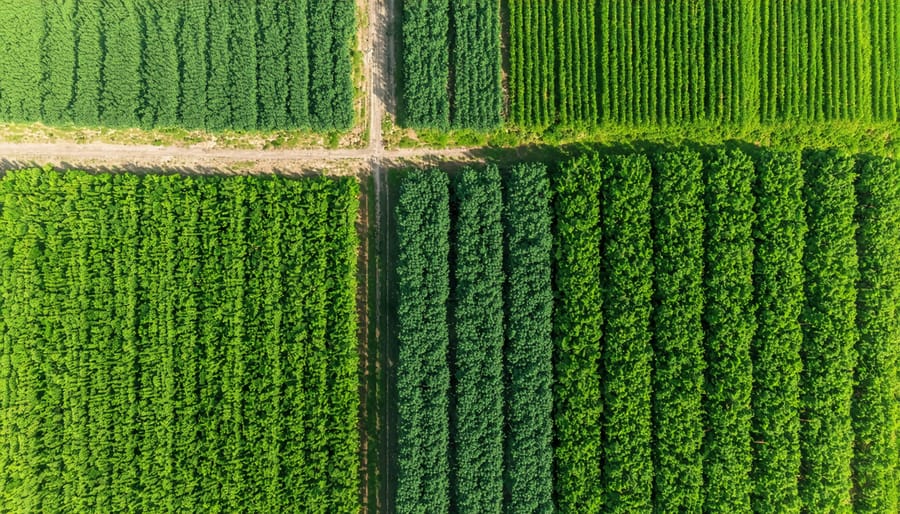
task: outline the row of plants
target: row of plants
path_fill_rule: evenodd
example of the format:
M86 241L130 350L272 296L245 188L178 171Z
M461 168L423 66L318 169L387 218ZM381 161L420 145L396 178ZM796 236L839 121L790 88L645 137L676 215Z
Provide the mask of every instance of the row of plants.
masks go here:
M552 371L550 257L551 252L549 186L544 166L517 166L503 182L497 168L463 170L451 183L441 171L411 171L403 178L396 213L398 221L398 290L399 358L397 373L399 451L396 508L401 512L552 510ZM513 199L528 200L513 205Z

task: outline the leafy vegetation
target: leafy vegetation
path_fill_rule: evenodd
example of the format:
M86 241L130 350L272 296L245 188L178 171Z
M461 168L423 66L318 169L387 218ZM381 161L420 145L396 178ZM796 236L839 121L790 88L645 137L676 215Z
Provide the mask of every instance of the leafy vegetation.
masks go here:
M601 477L601 424L603 409L600 371L603 324L602 307L604 298L601 287L600 217L601 167L596 157L583 156L564 164L555 178L553 186L554 192L555 239L554 246L556 300L554 314L554 413L556 493L557 508L562 512L598 512L603 504Z
M503 207L500 176L496 166L486 170L464 169L454 183L454 198L458 211L454 227L454 246L452 331L453 401L451 411L452 474L451 481L453 510L460 512L502 512L503 498L503 409L504 399L503 372L504 318L503 289L505 278L503 267L503 227L501 222Z
M509 171L505 184L505 218L507 254L506 302L508 314L506 329L505 373L508 390L506 402L507 421L505 479L507 485L506 504L508 512L551 512L553 507L553 393L553 370L551 254L552 250L550 188L545 166L536 164L521 164Z
M651 311L653 266L650 225L651 170L649 161L645 155L637 154L612 158L606 167L601 195L603 227L602 264L604 340L601 359L603 403L603 458L604 510L623 513L649 510L652 505L653 473L651 450L651 370L653 355L649 328Z
M440 244L439 267L401 269L418 301L413 307L439 312L427 334L449 333L426 372L401 367L401 383L419 384L449 374L449 408L432 418L445 430L450 425L449 445L430 462L451 463L436 479L449 481L449 508L499 510L499 490L507 512L706 511L749 512L893 511L897 500L898 351L894 294L900 290L900 275L896 271L898 193L896 160L867 156L852 158L836 150L799 152L731 145L694 150L677 148L605 155L587 152L563 162L547 177L541 165L515 165L501 178L495 168L461 170L451 185L441 172L410 172L400 196L413 195L418 209L408 226L423 228L422 219L438 220L438 233L422 230L409 248L418 251ZM500 326L506 383L501 387L496 373ZM499 475L496 438L504 437L503 474ZM430 294L422 279L440 281L441 295ZM400 310L401 326L427 327L418 317L405 320ZM452 224L454 237L448 249L442 239ZM401 397L402 403L422 392L421 388ZM435 348L423 335L419 348ZM552 387L552 425L547 417ZM459 201L448 203L449 189Z
M351 58L356 24L355 3L351 0L292 0L288 2L192 0L176 3L160 0L69 0L60 2L40 1L11 3L0 8L0 19L8 29L3 37L10 49L0 57L0 118L6 121L42 121L53 124L118 127L175 127L242 130L309 129L327 131L348 129L354 121Z
M653 224L653 263L654 309L652 317L653 351L653 372L652 377L654 502L682 512L701 512L703 504L703 465L700 451L703 443L704 425L703 395L705 364L702 318L704 302L703 278L705 209L703 199L703 162L698 154L688 151L672 151L655 156L651 213Z
M450 228L448 180L446 174L435 172L410 172L403 181L396 213L399 254L397 265L398 286L399 360L397 366L398 416L399 472L396 500L397 511L405 513L446 512L450 509L449 424L449 403L450 375L448 361L449 341L447 303L449 296L449 234Z
M897 163L886 159L866 159L858 166L859 176L856 187L858 199L856 216L859 224L857 239L860 278L857 288L857 320L859 339L856 349L858 355L852 409L855 440L852 468L854 481L854 508L860 512L891 512L899 510L897 485L900 481L898 437L900 406L898 402L898 363L900 359L900 321L897 314L900 301L900 249L900 178Z
M457 128L485 129L499 126L503 96L501 86L501 63L500 2L495 0L403 0L401 66L402 108L400 123L412 128L448 130L451 126Z
M857 363L856 347L859 331L856 325L858 266L855 213L856 199L854 184L856 176L853 160L834 151L808 153L803 161L806 175L805 194L808 228L804 257L806 303L801 317L804 330L801 351L804 365L801 375L801 429L800 433L801 465L799 489L804 508L809 511L848 511L851 507L851 462L854 438L851 423L851 400L853 392L853 370Z
M803 257L806 228L803 194L804 181L799 152L766 152L759 162L756 182L757 214L754 230L756 249L754 265L754 281L758 328L751 349L753 365L753 418L752 435L753 461L751 501L754 512L800 512L797 476L800 469L800 386L802 333L800 322L800 313L804 303L804 282Z
M8 173L0 182L0 290L4 315L0 324L0 463L4 470L0 492L1 510L158 511L263 511L354 512L358 511L357 354L355 291L357 185L353 179L200 178L154 175L93 175L72 171L22 170Z
M754 164L747 155L738 151L719 150L706 169L706 260L705 285L707 300L704 316L706 336L706 433L704 447L705 510L728 512L745 512L750 510L750 477L752 457L750 444L752 372L750 350L756 329L753 300L753 282L754 244L752 233L755 218L753 193Z
M890 0L857 3L835 0L786 3L768 0L702 1L683 0L661 3L648 0L615 0L597 3L580 0L556 0L552 2L527 2L512 0L509 7L509 122L518 127L617 125L679 125L692 122L738 124L753 124L784 120L894 120L898 117L899 80L895 71L900 44L896 36L900 24Z

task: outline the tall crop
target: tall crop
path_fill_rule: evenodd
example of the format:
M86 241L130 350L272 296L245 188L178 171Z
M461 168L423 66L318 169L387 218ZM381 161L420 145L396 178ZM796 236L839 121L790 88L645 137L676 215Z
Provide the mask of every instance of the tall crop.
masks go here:
M86 126L96 125L99 119L98 108L100 89L102 59L100 14L101 8L101 0L84 0L76 3L75 20L75 54L76 58L75 69L74 97L72 105L72 118L75 124Z
M141 5L140 11L142 32L138 32L133 37L134 46L143 50L140 61L142 85L141 98L141 122L145 127L160 126L172 126L176 124L179 92L179 63L176 42L179 25L178 8L170 3L147 4ZM240 94L252 97L253 90L245 90ZM117 69L108 65L105 69ZM138 104L135 98L131 105Z
M604 173L604 188L601 195L603 226L602 268L604 333L602 358L603 426L603 460L604 508L611 512L632 512L650 509L651 505L653 470L651 455L651 363L653 355L649 327L651 311L653 264L650 228L651 170L649 160L642 154L611 159Z
M653 278L655 307L652 318L653 346L654 352L652 382L653 432L654 504L684 512L701 512L703 504L703 471L700 451L703 439L703 390L705 366L702 319L704 300L703 282L704 214L702 178L703 163L696 153L684 151L660 154L655 158L652 203L653 237Z
M257 53L256 49L257 17L257 10L254 2L230 2L228 10L228 14L232 24L232 29L229 34L229 79L227 93L231 108L231 127L241 130L249 130L257 127ZM241 23L241 20L253 20L254 23ZM315 5L326 5L330 2L322 2ZM317 25L318 29L325 30L322 25ZM329 41L323 44L331 45ZM314 88L311 93L315 95Z
M448 128L450 112L448 92L449 82L449 0L403 0L403 10L401 43L402 51L401 70L403 94L402 118L404 123L413 127L436 128Z
M554 249L556 304L554 315L554 408L556 495L557 507L562 512L598 512L603 504L601 477L601 433L602 395L600 377L603 298L600 279L601 258L600 247L600 208L599 199L601 183L600 163L595 156L583 156L565 164L554 181L555 245Z
M352 63L356 9L352 0L325 0L311 4L306 0L275 2L267 0L236 1L188 0L174 3L166 0L33 0L0 7L0 17L9 28L8 48L0 58L0 120L24 122L75 123L83 126L134 127L184 127L194 129L274 130L303 128L324 131L348 129L354 122Z
M749 157L741 152L720 150L708 165L706 176L706 268L704 276L707 300L704 316L706 332L706 432L704 444L704 511L743 512L750 510L750 476L752 457L750 444L752 368L750 350L756 327L752 280L754 243L752 233L755 216L752 189L755 168Z
M41 38L44 26L43 10L39 1L6 3L0 7L0 24L4 46L3 50L0 54L0 67L3 71L0 75L0 115L9 120L18 121L33 120L40 116L41 110L40 83L42 78L41 55Z
M551 252L552 247L549 183L544 165L523 165L511 169L506 180L504 217L506 229L507 268L506 304L508 313L505 356L507 388L506 417L507 421L505 481L507 485L506 512L551 512L553 508L553 437L552 414L553 405L552 322Z
M449 508L449 402L448 333L447 302L449 295L449 197L447 175L437 172L411 172L403 181L396 213L398 224L397 234L399 251L397 267L398 287L398 330L399 360L397 366L398 415L399 473L396 495L396 505L400 512L446 512Z
M454 185L454 200L459 209L454 228L454 278L452 322L454 345L451 351L451 364L453 368L453 401L451 412L452 469L451 482L453 509L462 512L501 512L503 496L503 346L504 342L503 311L503 254L502 201L500 176L496 166L484 170L464 169Z
M754 235L756 242L756 253L754 265L758 328L751 350L753 362L753 422L752 433L754 458L751 499L754 512L786 511L800 512L797 478L800 466L799 417L802 331L799 318L804 301L803 246L806 230L803 195L803 176L798 153L771 153L764 154L759 164L756 183L757 213Z
M141 27L146 24L147 13L138 13L134 0L105 0L101 18L101 30L105 41L115 43L105 46L101 77L100 102L100 122L110 126L133 126L137 124L139 99L142 92L142 83L153 87L161 76L160 71L154 68L153 55L142 55L142 36ZM154 43L158 41L159 27L153 27L149 29L154 36ZM151 48L149 52L158 52L157 48Z
M193 28L189 31L178 31L177 38L178 63L183 63L180 68L178 118L186 128L201 128L206 126L207 80L208 67L207 40L207 22L209 6L205 0L190 0L180 3L180 25Z
M900 321L897 310L900 299L900 244L897 237L900 232L900 182L897 163L884 159L869 159L860 164L857 187L859 229L857 236L860 275L857 303L857 324L859 331L858 354L852 410L855 441L852 465L854 484L854 508L861 512L896 512L898 508L898 484L900 480L897 433L900 411L897 397L898 363L900 356Z
M285 40L291 32L286 20L288 7L276 0L258 0L257 11L259 15L260 24L257 36L258 91L260 100L259 111L259 125L266 130L287 125L288 88L282 86L288 82L286 51L287 46Z
M453 41L451 54L454 73L453 82L453 104L451 108L454 126L464 128L489 128L499 125L500 121L502 97L500 67L500 29L499 2L495 0L457 0L452 3Z
M835 152L819 152L805 156L807 220L809 231L807 235L804 259L806 303L802 313L803 341L801 352L804 367L801 376L801 421L800 441L801 455L800 494L804 509L810 511L846 511L850 509L851 465L853 438L851 423L851 399L853 392L853 376L851 371L857 363L856 348L858 337L856 314L858 267L854 213L856 201L854 186L855 175L853 160L839 155Z
M357 347L355 320L355 182L322 178L288 181L276 178L192 179L177 176L89 175L84 173L27 170L10 172L0 183L0 287L5 316L0 324L0 451L4 472L0 509L119 511L137 508L152 511L260 511L352 512L357 509L358 438Z
M74 31L75 1L71 0L60 2L53 0L42 0L46 20L44 33L41 41L42 89L41 97L42 103L40 117L50 123L59 123L71 120L70 104L73 98L75 67L75 40Z

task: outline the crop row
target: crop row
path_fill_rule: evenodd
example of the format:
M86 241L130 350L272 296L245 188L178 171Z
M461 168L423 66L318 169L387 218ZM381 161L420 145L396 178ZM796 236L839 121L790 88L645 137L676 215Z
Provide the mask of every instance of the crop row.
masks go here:
M353 121L351 55L355 25L355 4L350 0L232 1L192 0L176 3L158 0L85 0L77 2L12 2L0 7L6 49L0 56L0 117L7 121L41 121L52 124L122 127L183 127L191 129L237 130L303 128L329 130L349 128Z
M259 511L354 512L358 511L357 353L355 309L356 184L351 180L191 179L172 176L95 175L27 170L8 173L0 182L0 288L3 305L0 353L0 460L0 510L61 511Z
M675 125L700 121L751 123L779 120L812 121L839 119L868 120L892 120L900 116L900 82L897 72L900 62L900 17L890 0L855 2L840 0L807 0L788 2L769 0L675 0L663 3L646 0L615 0L597 3L578 0L556 0L549 2L509 0L509 121L518 126L541 128L551 125L593 125L598 123Z
M502 104L500 36L500 4L498 0L403 0L401 69L402 95L401 123L416 128L469 128L484 129L500 125Z

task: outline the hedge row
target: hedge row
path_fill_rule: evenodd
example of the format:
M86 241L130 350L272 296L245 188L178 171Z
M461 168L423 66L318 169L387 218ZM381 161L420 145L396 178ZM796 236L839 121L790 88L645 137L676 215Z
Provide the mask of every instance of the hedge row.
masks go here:
M806 222L803 192L804 180L799 153L773 153L765 153L758 164L756 183L758 214L754 228L756 247L754 267L758 328L751 348L753 364L753 424L751 435L754 444L751 499L754 512L800 511L797 475L800 465L799 435L801 422L798 415L800 403L800 374L802 367L800 352L803 336L800 323L800 313L805 301L803 260Z
M704 304L704 291L703 287L705 210L703 192L703 162L698 154L688 151L664 153L655 157L651 216L653 223L654 310L652 318L653 344L652 406L653 432L652 447L654 474L653 502L681 512L700 512L703 505L703 464L700 452L704 434L703 394L705 363L702 319Z
M505 465L506 503L508 512L551 512L553 505L553 429L551 413L553 408L552 315L551 253L552 249L550 197L550 188L545 165L519 165L508 174L505 185L506 194L504 212L507 248L506 306L507 310L505 363L507 388L506 413L509 430L505 443Z
M807 154L804 164L806 173L805 194L808 228L804 258L806 303L801 317L804 334L801 352L804 365L801 375L800 441L801 463L799 489L804 508L813 511L831 511L848 510L851 502L851 462L854 438L851 423L851 400L853 392L853 370L857 363L856 347L858 336L856 322L858 266L855 213L856 201L854 182L856 176L853 160L833 152Z

